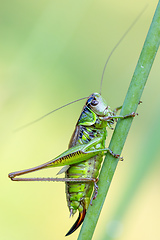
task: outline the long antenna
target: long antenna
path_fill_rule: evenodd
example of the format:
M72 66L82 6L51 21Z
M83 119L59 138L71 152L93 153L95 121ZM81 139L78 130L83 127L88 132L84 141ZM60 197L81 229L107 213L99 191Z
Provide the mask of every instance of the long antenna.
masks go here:
M120 39L114 47L110 53L106 61L104 66L102 75L101 80L100 89L100 93L101 95L102 87L102 86L104 75L106 68L107 65L110 59L110 58L114 52L115 50L123 40L128 33L139 19L144 12L148 6L147 4L145 7L137 17L127 30Z
M82 100L87 98L89 97L85 97L78 99L68 103L58 108L53 110L42 116L33 121L26 124L14 130L14 132L20 131L21 130L39 121L51 114L56 111L67 106L71 104Z

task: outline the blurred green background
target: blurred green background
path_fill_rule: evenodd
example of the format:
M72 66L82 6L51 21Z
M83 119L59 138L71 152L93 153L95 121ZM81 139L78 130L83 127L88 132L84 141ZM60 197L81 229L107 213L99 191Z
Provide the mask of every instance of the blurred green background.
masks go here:
M0 184L0 239L5 240L48 240L55 239L62 240L69 229L77 219L77 215L69 220L69 213L66 202L64 183L30 182L11 182L7 176L9 172L20 170L35 166L45 162L55 157L66 149L75 125L84 103L83 101L71 105L51 115L39 122L19 132L14 132L15 129L66 103L99 91L100 87L100 80L104 65L108 55L123 34L146 5L147 0L95 1L87 0L75 1L54 0L24 1L17 0L9 1L0 2L0 113L0 161L1 165ZM160 100L159 96L160 78L159 64L160 60L160 53L158 53L142 97L143 104L138 107L139 116L135 118L122 154L125 160L119 164L100 217L93 239L145 240L160 239L159 225L160 219L160 175L159 146L160 123L159 106ZM120 45L112 57L107 67L104 78L102 94L112 109L122 104L126 93L150 24L158 1L154 0L149 3L148 8ZM56 168L37 172L29 176L40 176L55 177L60 168ZM80 230L77 231L67 239L76 239Z

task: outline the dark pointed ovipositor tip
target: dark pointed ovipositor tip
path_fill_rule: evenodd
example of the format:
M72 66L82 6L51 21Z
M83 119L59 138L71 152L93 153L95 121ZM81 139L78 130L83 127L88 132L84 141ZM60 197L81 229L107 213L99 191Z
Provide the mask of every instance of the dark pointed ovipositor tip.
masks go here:
M78 218L74 224L65 236L68 236L74 232L82 223L84 219L86 214L86 210L84 209L83 208L83 212L79 212L79 214Z

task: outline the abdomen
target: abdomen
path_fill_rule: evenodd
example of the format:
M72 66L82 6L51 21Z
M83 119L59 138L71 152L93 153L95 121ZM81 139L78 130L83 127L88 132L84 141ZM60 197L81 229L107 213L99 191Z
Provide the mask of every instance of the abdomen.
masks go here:
M78 182L78 178L92 178L96 179L98 177L99 173L99 172L103 158L101 154L100 154L78 164L73 165L67 170L65 178L77 178L77 182L66 182L66 193L67 201L70 212L73 215L78 209L80 213L81 212L85 209L87 210L90 203L91 197L93 191L93 187L94 187L93 181L89 182Z

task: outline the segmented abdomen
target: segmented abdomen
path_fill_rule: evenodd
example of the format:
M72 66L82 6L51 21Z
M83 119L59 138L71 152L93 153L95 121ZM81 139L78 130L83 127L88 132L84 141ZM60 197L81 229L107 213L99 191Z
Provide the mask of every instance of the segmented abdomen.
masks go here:
M68 207L69 207L71 215L73 215L78 209L80 213L81 212L85 209L87 210L90 203L91 197L93 190L94 183L92 181L90 182L80 182L66 183L66 190ZM96 179L97 178L99 174L99 170L101 166L101 163L103 159L103 158L100 154L78 164L73 165L67 170L66 174L66 178L92 178Z

